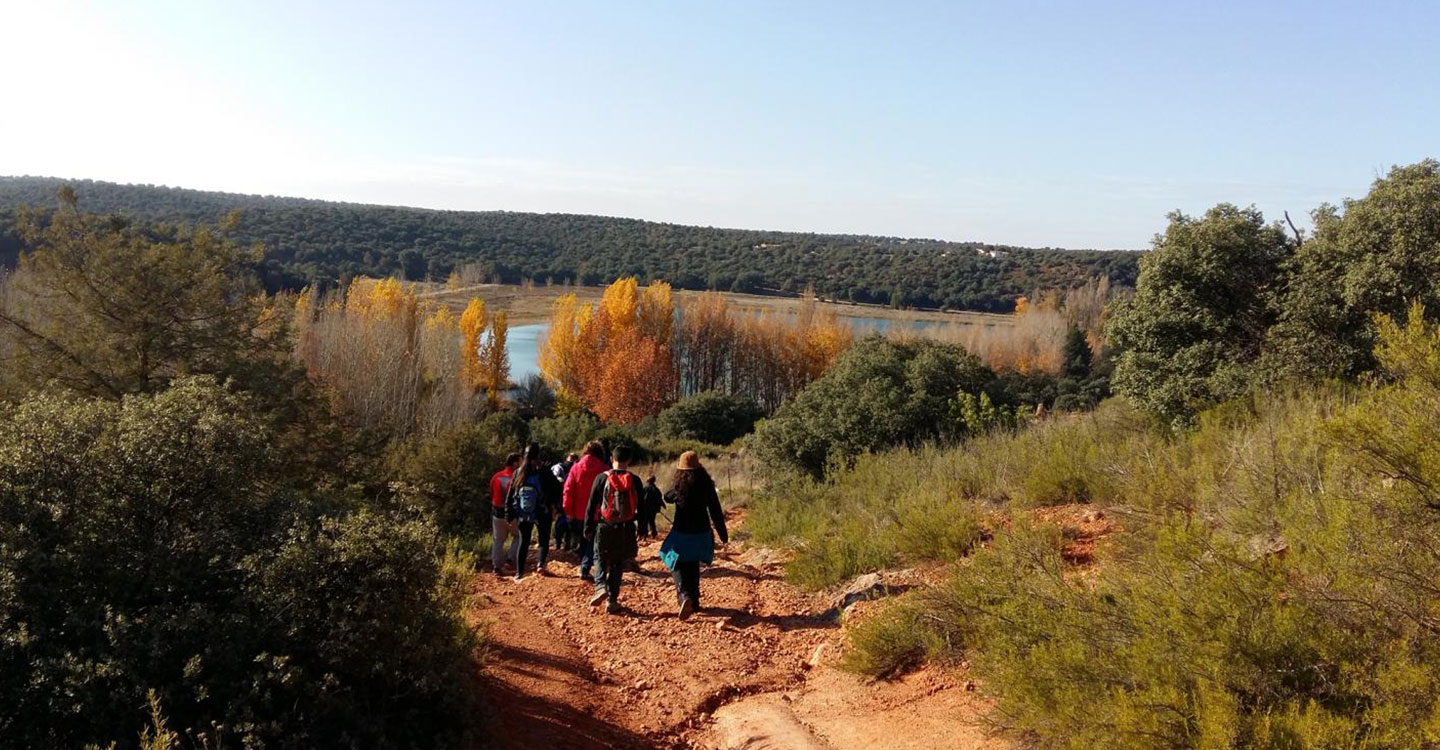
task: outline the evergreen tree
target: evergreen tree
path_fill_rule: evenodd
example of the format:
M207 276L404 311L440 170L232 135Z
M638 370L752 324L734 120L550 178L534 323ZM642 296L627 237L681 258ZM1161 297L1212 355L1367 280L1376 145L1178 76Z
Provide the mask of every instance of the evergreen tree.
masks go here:
M1077 328L1071 328L1068 334L1062 350L1062 375L1079 381L1088 378L1091 372L1093 361L1093 353L1085 333Z

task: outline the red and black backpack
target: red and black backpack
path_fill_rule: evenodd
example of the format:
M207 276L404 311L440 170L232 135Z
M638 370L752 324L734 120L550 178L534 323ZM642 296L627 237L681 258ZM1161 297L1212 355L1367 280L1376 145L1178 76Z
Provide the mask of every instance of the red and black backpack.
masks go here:
M626 471L606 471L605 476L606 484L600 509L600 518L607 523L615 524L633 521L637 514L639 494L638 479L634 474Z

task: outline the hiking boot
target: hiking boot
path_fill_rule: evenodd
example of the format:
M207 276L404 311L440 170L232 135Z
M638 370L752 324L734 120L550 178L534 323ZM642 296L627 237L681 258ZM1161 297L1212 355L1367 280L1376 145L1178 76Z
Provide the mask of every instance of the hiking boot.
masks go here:
M581 569L580 577L583 581L590 582L594 582L594 578L590 570Z
M608 614L619 614L622 610L621 606L618 601L612 600L608 604L606 610Z
M502 568L497 568L493 571L496 578L502 580L505 578L505 574Z
M682 621L686 620L696 611L696 606L690 598L686 597L681 599L678 612L678 618Z
M536 569L536 574L543 577L549 577L550 573L548 569L548 564L539 564Z
M604 590L597 590L588 602L591 607L599 604L606 599L608 593Z

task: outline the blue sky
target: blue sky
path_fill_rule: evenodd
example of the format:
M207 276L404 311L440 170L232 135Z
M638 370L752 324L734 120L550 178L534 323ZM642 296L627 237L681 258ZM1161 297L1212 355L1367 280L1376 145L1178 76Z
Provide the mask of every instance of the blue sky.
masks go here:
M584 212L719 226L869 233L1068 247L1143 247L1174 208L1195 214L1219 201L1258 205L1276 219L1285 208L1298 218L1320 203L1359 195L1389 166L1440 156L1440 44L1440 3L906 2L216 2L0 0L8 37L0 49L10 112L0 115L0 174L39 174L446 208Z

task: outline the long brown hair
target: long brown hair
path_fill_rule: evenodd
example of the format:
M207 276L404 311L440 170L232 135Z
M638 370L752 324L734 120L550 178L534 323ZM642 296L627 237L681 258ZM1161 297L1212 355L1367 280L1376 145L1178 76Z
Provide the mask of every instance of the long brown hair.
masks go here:
M678 469L675 473L673 492L675 497L675 505L683 505L696 491L703 492L714 487L714 481L703 466L692 469Z
M539 461L542 451L538 443L531 442L526 448L520 463L513 473L508 494L513 496L528 479L532 471L531 466L532 461ZM542 467L536 472L545 471Z

